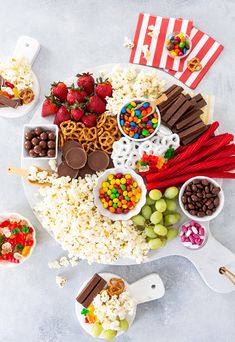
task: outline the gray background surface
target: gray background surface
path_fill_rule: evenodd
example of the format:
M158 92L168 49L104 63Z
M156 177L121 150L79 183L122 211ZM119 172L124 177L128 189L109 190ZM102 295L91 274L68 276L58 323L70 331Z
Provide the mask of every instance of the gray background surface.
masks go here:
M0 119L0 158L1 162L0 175L0 211L17 211L28 217L37 227L37 247L31 259L19 268L12 270L0 270L0 341L13 342L19 341L32 342L89 342L93 339L82 331L76 319L74 307L74 299L81 284L96 271L112 271L132 282L151 272L158 272L164 281L166 288L166 296L160 300L142 305L138 308L136 320L130 331L118 340L122 342L141 342L145 340L151 342L202 342L212 340L216 342L233 342L235 334L235 292L227 295L222 295L212 292L201 279L191 263L181 257L171 257L143 265L127 267L115 267L98 265L88 266L86 262L81 262L78 267L62 271L69 279L67 286L61 291L55 283L56 270L49 270L47 265L48 261L63 255L61 248L42 228L34 216L25 198L20 178L6 175L7 165L20 165L21 141L22 125L30 120L32 113L25 117L12 120ZM34 37L41 43L41 51L34 65L34 69L39 79L41 87L41 98L48 92L50 82L58 80L63 80L75 74L79 71L99 64L128 61L129 51L122 47L124 36L133 37L138 13L142 11L164 16L178 16L192 19L197 26L225 45L225 49L197 90L215 94L216 98L215 118L221 122L221 131L234 132L234 81L235 73L234 60L235 46L234 42L235 14L234 1L174 0L163 1L151 0L66 0L31 0L10 1L0 0L1 33L0 38L0 54L10 55L13 50L18 36L24 34ZM226 202L223 213L212 224L212 231L216 238L235 253L235 194L233 181L224 181L224 187Z

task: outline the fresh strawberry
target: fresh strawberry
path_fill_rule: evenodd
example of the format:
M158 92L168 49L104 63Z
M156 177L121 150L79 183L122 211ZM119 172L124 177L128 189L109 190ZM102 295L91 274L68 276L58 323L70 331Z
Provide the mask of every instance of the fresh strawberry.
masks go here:
M96 88L96 95L98 95L101 99L105 100L106 97L111 97L112 95L112 87L111 83L107 80L103 81L102 78L98 78L100 79L97 79Z
M80 103L84 102L87 95L87 93L81 88L74 88L74 85L72 85L69 90L67 96L67 101L70 105L74 105L76 102Z
M75 75L79 78L77 80L77 84L79 87L83 87L83 88L86 92L89 95L93 93L94 93L94 86L95 82L93 76L89 72L87 73L79 74Z
M79 106L75 105L74 108L71 109L71 114L72 118L76 121L81 121L79 120L83 117L84 113L85 113L83 108L81 107L83 106Z
M62 105L59 109L56 115L54 120L54 124L58 125L59 127L62 122L70 120L71 118L70 114L66 106L64 105Z
M45 117L56 114L58 111L60 104L60 102L55 99L54 96L47 96L43 103L42 107L42 111L41 113L42 117Z
M67 98L68 88L63 82L59 82L57 83L53 83L51 86L51 94L55 96L61 100L63 102L65 102Z
M90 97L87 104L87 108L89 112L93 113L100 114L104 113L106 109L106 105L100 97L96 95L94 95Z
M81 121L85 124L85 126L89 128L94 127L96 126L97 122L97 116L94 114L90 113L86 113L83 117L82 115Z

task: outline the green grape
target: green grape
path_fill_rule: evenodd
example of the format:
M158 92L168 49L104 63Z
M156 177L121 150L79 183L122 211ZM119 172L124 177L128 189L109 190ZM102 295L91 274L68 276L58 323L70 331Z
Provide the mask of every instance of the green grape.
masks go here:
M161 247L162 246L162 242L160 238L154 238L156 239L151 239L148 243L149 247L151 250L155 250Z
M147 237L154 238L158 237L157 236L152 227L148 226L150 227L146 227L144 231Z
M168 231L166 227L160 224L156 224L154 227L154 232L159 235L162 236L166 236Z
M174 213L176 214L170 214L165 216L165 223L168 227L168 225L173 225L175 224L180 220L181 216L179 213Z
M167 210L171 211L175 211L177 207L177 205L175 201L170 199L165 199L166 204L167 206Z
M150 219L150 217L152 213L151 207L149 205L145 205L142 209L141 212L144 218L146 219Z
M151 215L150 220L150 222L154 224L155 224L159 223L162 219L163 216L162 213L161 213L157 211L156 211Z
M149 193L149 197L153 200L155 201L160 199L162 196L162 194L160 190L154 189L155 190L151 190Z
M177 187L173 186L168 188L165 191L164 196L168 199L175 199L173 198L177 197L179 191Z
M145 222L145 218L141 215L139 214L134 216L131 218L131 219L134 224L138 226L144 226Z
M166 245L167 241L167 239L161 237L162 245L161 247L164 247Z
M121 320L120 321L120 326L121 330L126 331L129 329L129 324L127 320L125 319Z
M94 337L98 337L101 333L103 329L102 330L102 325L99 323L94 323L94 324L92 328L92 334Z
M166 203L164 199L159 199L161 200L156 201L155 206L156 210L160 212L164 212L165 211L167 207Z
M167 240L172 240L177 237L178 233L178 229L174 228L172 228L168 230L167 236Z
M103 337L107 340L111 340L115 338L117 334L117 331L109 329L108 330L104 330L103 333Z
M146 205L152 205L156 202L154 200L149 197L149 195L147 195L146 200Z

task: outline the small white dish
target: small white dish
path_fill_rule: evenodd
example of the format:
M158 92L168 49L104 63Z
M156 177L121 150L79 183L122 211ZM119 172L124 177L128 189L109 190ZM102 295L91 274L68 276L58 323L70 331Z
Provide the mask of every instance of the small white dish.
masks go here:
M203 225L202 223L196 222L196 220L189 220L191 221L187 221L182 224L181 225L179 231L179 236L180 242L183 246L183 247L187 248L191 250L198 250L202 248L206 244L208 237L208 235L206 225ZM183 229L183 225L184 226L188 227L192 221L195 221L196 224L200 224L203 229L204 229L205 233L202 240L203 240L202 244L200 245L184 245L184 243L185 242L181 241L181 236L184 233L182 227ZM196 226L195 228L197 228Z
M131 169L127 168L113 168L111 169L107 169L98 179L96 185L93 190L94 200L94 202L99 211L102 215L107 217L114 221L121 220L128 220L139 213L141 209L144 205L146 201L146 197L147 191L145 185L141 176L140 176L135 172ZM101 201L99 197L99 191L102 186L102 183L107 180L107 179L110 174L118 174L116 173L130 174L135 181L137 182L141 189L141 195L140 199L134 208L127 213L118 214L112 213L108 210L104 208Z
M138 139L131 137L124 132L120 123L120 115L124 114L121 112L123 107L127 105L131 102L139 101L144 102L150 102L150 100L143 98L134 98L136 99L131 99L127 102L122 105L119 112L117 116L117 121L120 132L121 130L122 135L129 139L133 141L140 142L146 141L147 140L151 138L155 135L160 127L161 123L161 116L159 111L157 107L155 107L155 111L158 115L158 124L153 133L147 137L139 139Z
M192 178L191 178L183 184L180 190L179 195L179 204L181 209L186 216L192 220L194 220L200 222L205 222L210 221L214 219L219 215L222 210L224 206L224 195L222 187L213 179L205 176L197 176ZM200 217L192 215L184 208L184 205L182 201L182 197L186 187L195 179L205 179L207 180L215 186L221 188L221 190L218 195L219 197L220 202L219 205L216 210L212 215L208 216Z
M41 125L39 124L37 125L25 124L23 128L22 148L22 158L32 160L46 160L57 159L58 151L58 126L53 124L45 124ZM47 157L49 156L41 157L34 157L34 158L29 156L27 151L24 146L25 138L25 133L36 128L36 127L40 127L44 130L51 130L56 136L55 145L56 143L55 152L55 156L53 157Z
M137 305L143 303L154 300L158 299L164 296L165 292L165 288L163 283L159 275L155 273L150 274L140 279L134 283L129 284L121 277L115 274L107 273L99 273L100 276L108 282L112 278L121 278L125 283L125 287L128 292L133 298L135 303L135 307L133 311L133 315L129 315L127 318L129 325L129 329L126 331L119 331L114 339L119 336L126 332L128 332L135 318L136 314ZM92 336L92 328L93 324L88 324L84 322L84 317L81 313L83 306L76 301L75 305L76 315L79 322L81 326L86 332ZM79 290L79 293L84 288L90 279L89 279L83 283ZM98 338L104 339L101 332L101 334Z
M15 263L7 261L0 261L0 267L9 268L11 268L16 267L21 265L27 260L30 258L36 245L36 234L35 229L28 219L18 213L13 213L3 212L5 213L0 213L0 222L1 222L8 219L13 219L26 221L28 226L29 226L33 228L33 237L34 243L31 247L31 249L29 254L27 257L23 257L19 263Z
M171 37L176 35L180 33L181 32L174 32L169 35L168 36L165 42L165 48L167 52L170 57L177 60L177 59L179 60L184 58L188 56L192 48L192 42L189 36L185 33L184 34L185 38L189 41L190 48L187 51L187 53L181 56L172 56L170 52L167 48L167 42Z

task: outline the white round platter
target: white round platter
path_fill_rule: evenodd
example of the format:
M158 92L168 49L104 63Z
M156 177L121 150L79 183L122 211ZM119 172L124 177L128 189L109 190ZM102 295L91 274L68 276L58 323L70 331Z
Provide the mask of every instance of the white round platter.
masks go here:
M189 250L182 245L178 238L172 241L168 242L164 248L149 253L149 257L146 262L157 260L164 257L176 255L184 257L190 260L194 265L207 285L214 291L222 293L227 293L235 290L235 286L225 277L219 273L219 268L225 265L228 269L235 270L235 255L229 250L217 241L210 232L208 221L204 223L208 231L208 240L204 247L198 250ZM33 209L38 200L38 199L35 195L38 191L37 187L30 186L27 182L23 181L23 184L26 197L32 209ZM36 124L40 125L51 124L54 117L41 118L41 104L34 114L30 123L34 125ZM151 71L155 72L160 78L166 80L166 87L176 84L182 85L181 83L163 71L157 69L151 68ZM96 78L100 76L100 72L104 70L110 71L118 64L107 64L84 70L93 73L94 77ZM121 63L120 66L124 68L133 68L137 70L143 70L150 71L149 67L130 64L128 63ZM135 265L136 261L125 258L121 258L114 264L119 265ZM21 158L21 166L27 169L32 165L32 161L27 159ZM44 160L37 160L33 163L41 167L48 167L48 162ZM76 81L75 77L67 79L66 83L70 84ZM183 214L182 214L182 223L188 220ZM186 91L190 91L189 88L185 87Z

